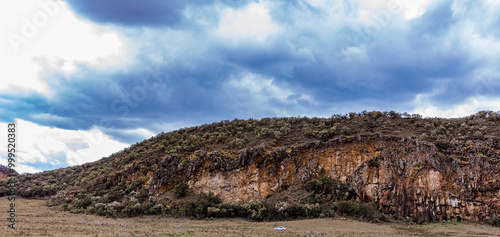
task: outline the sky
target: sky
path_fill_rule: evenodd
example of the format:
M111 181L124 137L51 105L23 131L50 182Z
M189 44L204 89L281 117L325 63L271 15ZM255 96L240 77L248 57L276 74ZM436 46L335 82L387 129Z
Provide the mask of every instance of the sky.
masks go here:
M251 0L171 0L167 1L153 0L58 0L27 0L6 2L0 10L0 144L0 164L7 165L7 123L17 124L16 170L21 173L32 173L80 164L100 159L159 133L223 120L294 116L322 117L366 110L395 111L421 114L425 117L462 117L484 110L500 111L500 1L490 0L342 0Z

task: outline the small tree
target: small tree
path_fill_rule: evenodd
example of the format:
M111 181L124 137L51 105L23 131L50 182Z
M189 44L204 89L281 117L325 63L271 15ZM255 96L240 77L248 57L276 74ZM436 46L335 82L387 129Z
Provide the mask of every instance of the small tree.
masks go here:
M185 197L187 194L187 190L189 187L188 183L182 182L181 183L175 186L174 190L174 194L175 194L177 198Z

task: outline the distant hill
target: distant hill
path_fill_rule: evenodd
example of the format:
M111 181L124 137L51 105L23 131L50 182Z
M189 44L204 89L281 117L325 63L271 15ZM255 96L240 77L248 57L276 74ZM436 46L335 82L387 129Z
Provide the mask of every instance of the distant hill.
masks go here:
M259 220L264 219L335 215L341 213L371 216L368 206L373 207L381 219L388 214L397 217L411 217L417 221L462 220L485 221L500 215L500 143L500 113L482 111L468 117L452 119L430 118L394 112L363 111L324 118L290 117L224 121L163 133L95 162L46 172L18 176L20 196L31 198L51 197L49 204L65 210L112 216L131 216L141 214L163 214L198 217L239 216ZM0 194L7 195L6 185L0 181Z
M7 177L16 176L19 174L16 171L12 172L11 171L9 168L2 165L0 165L0 180L3 180L9 178Z

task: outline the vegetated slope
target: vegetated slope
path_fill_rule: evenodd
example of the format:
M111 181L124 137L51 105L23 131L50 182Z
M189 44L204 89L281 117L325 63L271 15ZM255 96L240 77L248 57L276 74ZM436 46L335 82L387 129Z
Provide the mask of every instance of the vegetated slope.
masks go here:
M9 178L7 177L16 176L18 175L18 173L14 171L15 172L10 171L12 170L7 167L2 165L0 165L0 180L3 180Z
M492 219L500 213L500 186L498 182L500 171L498 163L500 156L500 114L489 111L483 111L464 118L452 119L430 118L423 119L418 115L401 114L394 112L364 112L345 115L335 115L330 118L271 118L227 121L183 129L158 135L98 161L77 166L40 173L18 176L19 195L25 197L55 197L51 203L63 205L63 209L110 215L152 213L164 213L179 206L179 200L173 197L172 189L181 182L189 183L191 193L212 192L219 195L223 200L247 202L256 199L278 200L283 207L295 197L280 194L291 192L288 187L304 185L305 196L299 198L299 202L320 203L343 200L355 200L374 203L383 213L425 220L463 219L479 221ZM208 212L206 204L203 211L207 215L224 215L218 207ZM7 194L5 183L0 183L0 194Z

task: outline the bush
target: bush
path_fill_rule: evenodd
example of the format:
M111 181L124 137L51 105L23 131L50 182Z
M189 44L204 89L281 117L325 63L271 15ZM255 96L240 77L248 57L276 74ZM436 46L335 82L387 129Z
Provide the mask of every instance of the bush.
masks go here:
M181 183L175 186L174 190L174 194L175 194L177 198L181 198L186 196L187 195L187 191L189 187L188 183L182 182Z
M356 194L348 185L341 182L329 176L325 175L318 176L318 178L311 180L305 184L305 188L313 194L322 195L331 195L331 199L334 201L341 200L345 200L345 199L349 200ZM321 200L315 195L309 195L308 200L312 203L321 203ZM348 193L347 198L344 194Z
M383 221L384 222L390 222L390 220L386 215L382 214L381 215L379 218L379 220Z
M81 209L85 209L92 204L92 201L90 197L86 195L80 194L76 196L78 197L77 198L74 202L73 200L73 206L78 209L83 208Z
M97 203L92 206L92 209L89 208L89 212L92 214L94 213L102 216L106 216L107 207L106 206L104 203Z
M145 201L149 196L149 194L147 190L146 189L142 189L144 190L141 190L137 196L139 202L141 203Z
M131 185L129 191L135 190L139 190L142 186L146 184L146 183L149 179L149 177L145 176L147 177L142 177L135 180L133 184Z
M296 218L304 216L305 214L304 210L300 205L296 204L292 204L288 206L288 207L285 211L288 217L295 219Z
M315 218L320 217L318 216L322 213L321 206L317 203L313 205L311 205L307 204L303 206L302 205L303 212L303 216L307 218Z
M202 193L198 196L198 200L194 202L188 202L183 204L175 210L170 210L170 213L199 219L218 217L240 217L256 221L271 220L279 220L303 218L316 218L321 216L326 217L326 216L333 217L334 213L330 205L321 205L317 204L311 205L290 204L281 202L275 205L263 200L254 200L244 203L237 203L223 202L221 203L219 198L211 193L207 194Z
M489 224L496 227L500 227L500 217L496 217L494 218L487 222L489 223Z
M368 166L371 167L377 167L378 169L379 165L380 160L381 160L385 159L384 158L380 156L375 156L377 157L374 157L368 161Z
M184 216L189 216L194 217L197 219L202 219L209 216L209 208L219 207L218 206L221 202L219 195L215 195L211 192L207 193L209 194L201 193L199 194L197 200L194 202L188 202L181 206L180 210L180 214ZM215 217L219 216L219 212L215 212L212 208L211 214Z
M338 213L347 215L351 216L360 217L370 218L369 219L373 218L376 212L377 212L376 208L371 205L367 203L361 203L350 201L344 201L340 202L337 202L334 207L334 208Z
M269 214L270 211L267 209L270 209L266 202L265 202L258 200L253 200L248 203L249 205L247 208L247 213L251 214L249 216L250 219L259 221L264 219L266 218L266 214Z
M311 204L319 203L320 204L324 203L325 201L320 195L313 192L309 194L305 199L305 201Z
M235 217L237 213L238 207L237 209L237 204L235 204L227 202L223 202L219 204L220 214L221 217Z
M131 217L136 216L142 214L144 214L144 210L141 204L139 203L134 203L136 204L130 203L126 207L121 210L121 213L128 217Z
M412 217L412 222L418 225L423 225L427 223L428 222L424 219L422 219L414 217L413 219Z
M123 194L120 190L116 189L112 189L107 195L106 194L103 200L106 203L110 203L115 201L119 201L124 195Z

